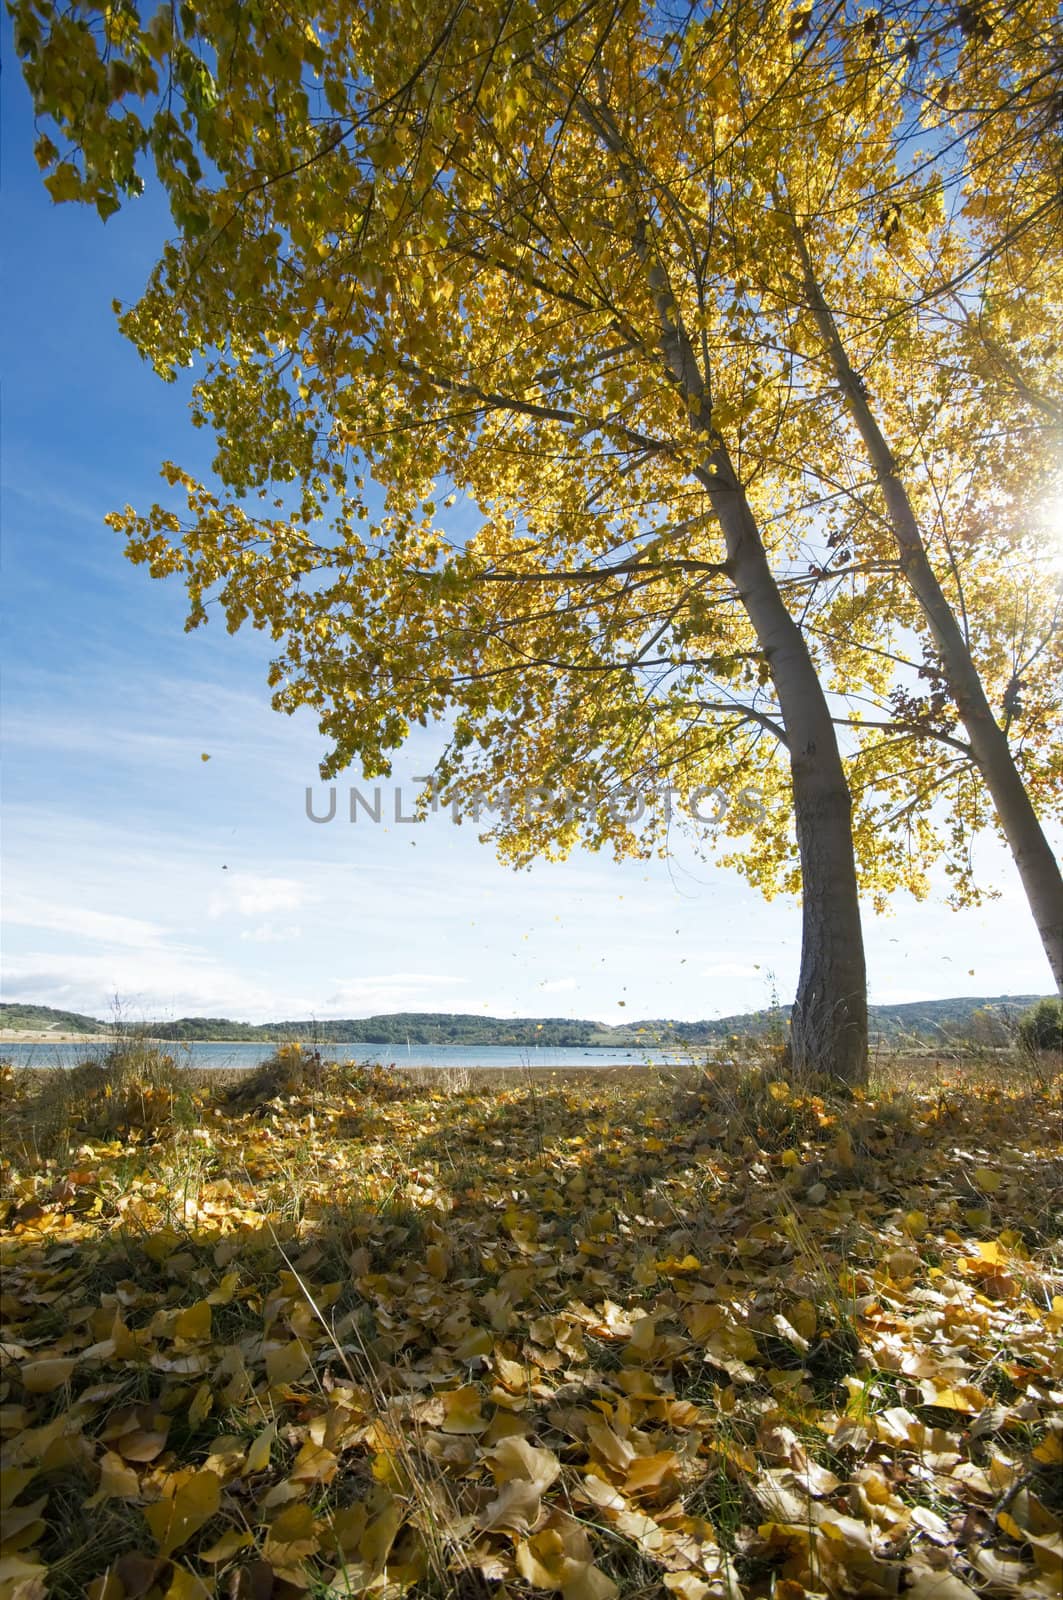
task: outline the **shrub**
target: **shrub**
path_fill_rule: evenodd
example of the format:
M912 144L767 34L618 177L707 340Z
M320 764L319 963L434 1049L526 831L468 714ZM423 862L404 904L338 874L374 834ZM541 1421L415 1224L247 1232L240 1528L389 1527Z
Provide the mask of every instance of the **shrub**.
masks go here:
M1063 1000L1056 998L1044 998L1022 1016L1019 1026L1020 1044L1028 1051L1048 1050L1063 1051Z

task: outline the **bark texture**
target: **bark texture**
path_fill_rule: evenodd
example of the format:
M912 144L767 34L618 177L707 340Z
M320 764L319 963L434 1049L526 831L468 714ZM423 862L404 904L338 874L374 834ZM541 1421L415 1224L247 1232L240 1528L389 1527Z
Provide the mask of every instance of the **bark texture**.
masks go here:
M801 1076L822 1073L853 1086L867 1080L868 1029L865 961L851 821L851 800L829 707L802 633L785 605L776 584L754 518L722 446L714 452L704 479L724 534L732 572L744 606L769 663L787 738L803 887L801 968L791 1022L791 1054L794 1071Z

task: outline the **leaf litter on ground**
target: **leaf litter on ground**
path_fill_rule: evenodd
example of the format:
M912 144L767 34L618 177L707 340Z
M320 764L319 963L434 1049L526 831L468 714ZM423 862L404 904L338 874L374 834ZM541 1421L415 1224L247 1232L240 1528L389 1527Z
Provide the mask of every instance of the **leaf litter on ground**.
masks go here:
M912 1600L1018 1595L1055 1600L1063 1571L1063 1156L1058 1079L973 1075L839 1101L763 1072L512 1074L478 1082L321 1064L292 1048L236 1088L97 1075L48 1119L46 1079L5 1075L0 1368L0 1600L87 1595L92 1600L281 1599L312 1595L515 1597L554 1593L568 1600L657 1595L688 1600L912 1595Z

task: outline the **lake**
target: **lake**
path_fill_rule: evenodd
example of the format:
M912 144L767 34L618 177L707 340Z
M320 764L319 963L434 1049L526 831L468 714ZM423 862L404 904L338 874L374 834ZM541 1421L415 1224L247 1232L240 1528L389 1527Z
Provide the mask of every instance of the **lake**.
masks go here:
M424 1068L522 1068L527 1066L573 1068L677 1065L704 1057L705 1051L596 1047L425 1045L396 1046L359 1043L319 1045L321 1059ZM160 1043L160 1049L172 1054L179 1065L212 1070L251 1069L270 1056L275 1047L269 1042L194 1041ZM97 1059L109 1047L105 1044L35 1043L0 1043L0 1060L19 1067L72 1067L82 1060Z

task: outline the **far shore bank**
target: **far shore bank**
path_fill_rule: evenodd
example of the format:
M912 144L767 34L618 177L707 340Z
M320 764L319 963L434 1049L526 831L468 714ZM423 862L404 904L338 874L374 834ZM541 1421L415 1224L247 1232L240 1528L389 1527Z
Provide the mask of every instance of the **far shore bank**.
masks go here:
M0 1029L0 1045L7 1043L34 1044L67 1044L88 1045L114 1042L115 1035L98 1034L64 1033L58 1031L42 1030Z

